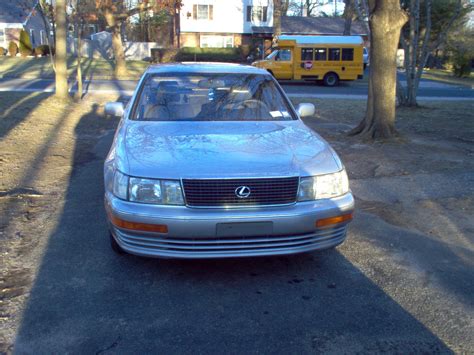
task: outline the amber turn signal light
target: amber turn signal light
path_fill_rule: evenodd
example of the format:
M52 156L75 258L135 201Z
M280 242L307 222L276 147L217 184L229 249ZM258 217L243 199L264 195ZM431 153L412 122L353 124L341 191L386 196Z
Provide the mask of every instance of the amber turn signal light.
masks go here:
M353 219L353 213L348 213L350 214L346 214L338 216L321 219L316 221L316 226L317 228L321 228L341 223L349 221Z
M167 225L149 224L133 222L127 221L114 216L109 213L109 218L113 225L119 228L131 230L143 231L147 232L168 233L168 229Z

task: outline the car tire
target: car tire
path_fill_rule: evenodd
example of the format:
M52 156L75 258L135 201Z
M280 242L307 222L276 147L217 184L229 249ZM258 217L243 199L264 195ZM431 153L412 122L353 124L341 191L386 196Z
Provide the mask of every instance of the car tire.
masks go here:
M122 255L126 253L119 245L113 236L112 233L109 232L110 244L111 247L114 252L119 255Z
M328 73L324 76L323 82L325 86L332 87L337 86L339 82L339 78L337 74L332 72Z

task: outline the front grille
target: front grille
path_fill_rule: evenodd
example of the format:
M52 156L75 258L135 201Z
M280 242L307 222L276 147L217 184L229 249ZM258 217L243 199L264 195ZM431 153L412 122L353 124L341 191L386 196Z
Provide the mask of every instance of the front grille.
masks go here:
M290 177L286 178L264 178L242 179L183 179L183 186L187 205L193 207L237 206L283 205L296 202L299 181L299 177ZM239 198L236 194L236 189L242 186L250 188L250 195L245 198Z

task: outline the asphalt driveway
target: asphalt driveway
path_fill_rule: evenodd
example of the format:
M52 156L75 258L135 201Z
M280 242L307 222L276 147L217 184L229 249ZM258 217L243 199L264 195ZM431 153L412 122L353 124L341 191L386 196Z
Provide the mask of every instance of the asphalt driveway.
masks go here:
M469 124L458 142L445 131L442 136L431 135L422 129L398 143L372 145L347 138L342 132L357 119L332 113L340 106L329 101L308 124L333 143L349 170L358 208L347 242L335 250L285 257L204 261L181 261L146 259L132 256L117 256L109 248L103 207L102 164L110 144L116 122L105 119L94 103L104 100L88 98L85 102L67 106L68 113L56 116L40 104L35 120L10 125L4 134L2 177L20 171L24 178L13 193L4 179L1 197L6 217L2 221L3 261L14 259L11 265L5 264L1 286L8 284L17 294L2 293L0 310L6 319L0 332L4 339L0 350L21 353L305 353L325 352L330 353L445 353L474 351L474 313L473 230L472 223L474 174L472 128ZM39 149L25 171L18 161L24 154L18 154L15 163L12 146L20 143L14 135L19 129L39 131L50 140L38 143ZM17 101L28 105L27 99L19 97ZM22 271L21 262L29 267Z

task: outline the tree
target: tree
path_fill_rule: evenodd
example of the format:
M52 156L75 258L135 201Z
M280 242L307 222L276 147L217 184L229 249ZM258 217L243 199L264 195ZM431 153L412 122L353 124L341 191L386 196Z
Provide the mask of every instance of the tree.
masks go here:
M115 63L115 76L123 76L127 74L125 55L123 47L121 32L124 24L131 16L145 12L154 11L159 11L164 8L168 9L173 21L173 27L179 26L176 20L178 10L181 6L181 0L139 0L127 3L123 0L96 0L96 7L100 15L104 17L107 25L111 32L112 38L112 45ZM173 37L179 32L174 28L173 33Z
M370 58L371 68L369 76L369 84L367 105L365 117L361 121L349 134L356 135L369 139L382 138L386 138L390 137L396 133L395 126L395 116L396 68L396 54L398 46L400 33L401 29L408 19L408 15L401 9L399 0L369 0L369 15L370 39L371 45Z
M59 99L64 99L68 98L67 66L67 45L66 40L67 32L66 11L65 0L56 0L55 9L56 34L55 53L55 65L56 69L55 73L56 95Z
M413 107L417 106L417 94L421 77L430 55L445 42L448 34L458 20L465 14L461 0L447 0L442 2L429 0L402 0L402 6L405 7L409 15L409 21L404 27L400 39L400 44L405 53L404 65L406 74L406 90L398 82L399 88L397 92L398 101L400 105Z
M289 5L288 0L273 0L273 33L274 37L280 36L281 32L281 17L286 15L287 10Z
M294 1L289 1L288 9L295 15L298 16L311 16L315 15L317 9L321 4L321 0L306 0L296 1L292 0Z
M452 67L453 74L458 77L469 77L471 72L472 60L474 57L474 28L467 26L462 26L464 27L452 33L448 41L448 48L450 55L450 60Z
M84 0L68 0L69 16L69 22L73 24L74 32L76 40L75 46L76 60L76 68L77 90L74 95L74 99L78 100L82 99L83 93L82 66L82 36L84 24L89 21L98 19L94 16L95 4L90 1Z
M54 6L46 0L39 0L34 10L38 13L43 23L46 33L45 37L51 63L54 71L56 71L55 62L55 52L51 44L50 37L52 33L52 42L55 43L56 38L55 23Z
M344 0L344 4L345 4L343 16L344 20L345 20L344 27L343 35L347 36L351 35L351 29L352 23L357 17L357 16L355 8L354 0Z

